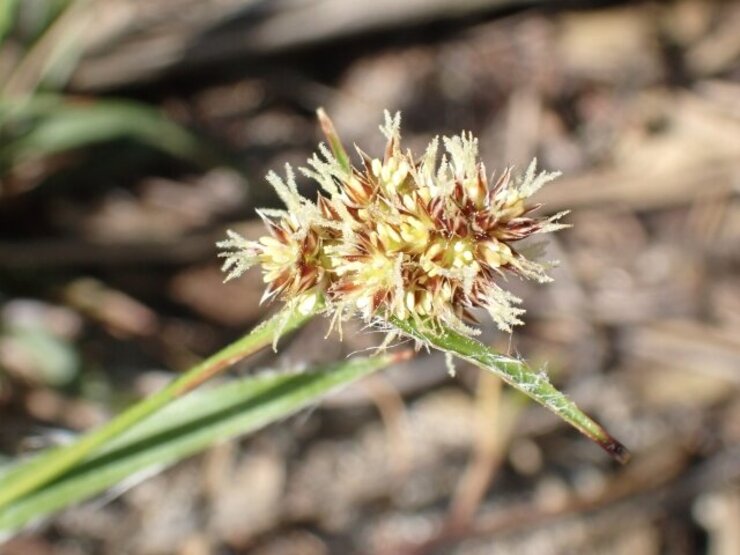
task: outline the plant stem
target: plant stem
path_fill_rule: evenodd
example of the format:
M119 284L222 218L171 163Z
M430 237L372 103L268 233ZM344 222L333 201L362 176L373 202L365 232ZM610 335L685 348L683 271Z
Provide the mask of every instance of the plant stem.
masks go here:
M0 509L49 482L87 457L102 445L162 408L237 362L270 344L278 334L287 333L300 327L320 311L324 300L319 298L311 311L303 312L295 305L288 306L241 338L220 350L173 381L163 389L131 407L98 429L87 434L72 444L55 449L32 460L0 479Z
M613 437L601 426L584 413L571 401L551 384L544 372L534 372L524 361L496 353L478 341L465 336L446 328L437 333L421 329L414 322L391 317L391 323L407 334L440 350L451 353L497 375L503 380L553 412L603 448L615 459L621 463L626 463L630 457L628 449Z

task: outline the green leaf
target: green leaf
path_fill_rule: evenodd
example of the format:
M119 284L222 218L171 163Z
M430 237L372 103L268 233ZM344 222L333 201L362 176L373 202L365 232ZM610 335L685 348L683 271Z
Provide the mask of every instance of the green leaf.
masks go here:
M423 330L410 320L403 320L393 317L390 322L408 335L436 348L459 357L495 374L508 383L551 411L599 445L619 462L626 463L630 457L628 449L614 438L601 426L584 413L570 400L550 383L546 373L534 371L522 360L498 354L478 341L446 328L438 332Z
M222 349L186 372L156 393L129 408L101 427L87 433L71 444L44 452L0 476L0 516L6 507L57 478L84 460L103 446L171 403L187 394L209 379L225 370L240 360L277 341L278 337L300 327L323 309L323 297L317 297L312 310L304 311L296 304L285 306L282 310L241 338Z
M0 94L9 97L27 97L38 91L39 87L45 85L57 90L63 87L84 50L84 31L93 21L94 13L89 6L94 0L47 0L43 2L28 2L22 5L22 12L16 18L22 28L20 31L21 41L25 46L24 53L0 87Z
M5 38L13 28L15 24L16 11L19 5L19 0L3 0L0 4L0 46L1 46Z
M69 505L86 499L138 474L161 469L214 444L258 429L315 404L319 398L336 389L393 363L399 356L383 355L370 358L358 358L296 374L274 374L245 378L215 387L197 391L171 404L160 412L141 422L53 481L17 500L0 511L0 532L10 534L24 525Z
M206 162L213 156L204 145L186 130L170 120L157 110L139 103L116 100L65 100L55 95L36 95L26 100L0 100L0 130L6 137L0 145L0 159L7 164L30 158L55 154L101 142L124 138L130 138L183 159Z

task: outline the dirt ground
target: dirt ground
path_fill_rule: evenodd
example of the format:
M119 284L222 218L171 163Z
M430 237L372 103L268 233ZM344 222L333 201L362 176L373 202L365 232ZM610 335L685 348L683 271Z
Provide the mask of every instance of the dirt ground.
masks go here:
M526 325L508 337L484 321L486 341L548 368L554 382L633 451L633 461L622 468L582 436L492 377L460 364L457 378L449 377L442 356L421 352L416 358L336 394L312 410L128 484L39 524L0 547L2 555L162 554L339 555L479 555L487 554L734 555L740 553L740 7L739 1L603 2L436 1L390 2L207 0L104 0L71 17L62 31L84 34L84 48L65 89L79 99L125 97L159 108L210 145L207 158L185 161L124 138L6 167L0 191L0 453L28 452L95 425L250 327L276 307L258 305L263 285L258 271L223 286L214 244L230 226L254 237L261 229L253 208L278 204L263 176L270 169L304 162L320 138L313 110L323 105L344 138L376 153L384 142L377 128L385 108L402 111L404 139L417 152L435 135L470 130L476 134L488 169L525 165L532 158L564 175L538 195L548 214L569 208L572 227L551 239L548 252L560 261L553 284L509 283L525 299ZM333 360L379 343L381 335L350 326L340 341L320 319L283 342L279 355L263 353L234 370L239 374ZM11 330L29 324L51 342L23 343Z

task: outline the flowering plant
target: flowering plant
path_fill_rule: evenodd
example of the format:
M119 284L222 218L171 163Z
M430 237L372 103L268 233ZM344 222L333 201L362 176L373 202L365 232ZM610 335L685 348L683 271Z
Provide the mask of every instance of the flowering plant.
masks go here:
M228 239L219 243L228 280L237 277L254 264L261 264L267 286L263 299L279 298L289 303L300 302L310 309L315 293L323 294L337 321L358 315L368 322L382 323L392 316L434 331L444 326L469 336L479 332L468 324L475 320L470 309L485 308L502 331L511 331L513 326L521 323L521 300L500 285L508 272L541 282L550 281L546 265L527 257L514 243L533 235L566 227L558 222L566 211L546 218L534 215L539 205L525 206L525 201L559 173L537 172L534 160L523 176L513 177L510 167L490 186L484 164L478 160L478 141L470 134L442 138L445 152L439 161L439 138L434 138L420 160L400 147L400 114L387 114L381 130L388 140L383 158L372 158L359 149L361 168L351 166L329 119L320 113L333 153L324 144L300 171L317 182L323 191L315 203L299 195L293 169L287 165L285 180L272 171L267 178L285 204L286 210L259 210L270 234L251 242L229 230Z
M358 149L361 165L354 168L330 121L321 110L318 115L330 147L322 146L301 171L322 187L315 203L300 195L293 171L286 166L286 179L271 173L267 177L286 206L285 210L260 210L269 234L252 242L231 231L220 245L228 280L259 263L267 286L263 299L279 298L285 305L276 315L173 380L170 384L70 444L50 449L0 471L0 539L33 520L99 492L131 476L167 465L220 439L254 430L306 407L331 390L405 358L406 352L352 359L302 374L249 377L194 396L187 395L208 379L302 325L319 313L330 313L340 332L342 320L357 316L390 332L383 346L399 335L472 363L496 375L547 408L600 445L622 463L630 457L627 449L553 386L544 372L532 371L523 360L495 352L475 339L475 309L486 309L500 329L507 332L521 322L520 300L501 286L508 273L546 283L549 263L537 262L537 249L520 247L520 239L560 229L563 213L547 217L536 215L537 205L527 206L524 201L558 174L537 171L534 161L521 177L507 169L490 185L484 166L478 159L477 141L469 133L441 139L445 152L439 156L439 139L433 140L420 160L400 147L400 116L387 114L381 130L388 140L383 158L372 158Z
M286 303L285 323L295 310L305 317L322 312L332 313L332 326L354 316L390 332L383 346L399 334L413 338L418 344L439 348L449 355L463 358L495 373L553 411L600 444L621 461L628 457L626 449L552 386L544 372L531 372L522 360L497 354L471 338L479 333L473 309L485 309L501 331L511 332L514 325L522 324L521 300L501 286L508 273L540 282L552 281L546 272L554 263L537 261L541 245L518 247L523 238L568 227L560 221L567 211L550 216L537 216L538 205L526 205L527 199L560 174L536 171L536 160L518 177L508 167L495 181L489 182L484 164L479 160L477 140L469 132L441 139L445 152L440 156L440 139L434 138L419 159L400 147L400 114L385 113L385 123L379 127L387 140L383 158L373 158L357 147L360 166L353 166L330 119L319 109L318 116L330 147L323 144L299 171L321 186L315 203L299 194L294 170L287 164L285 179L270 171L267 179L285 205L285 210L259 209L269 234L253 242L230 230L219 244L227 281L237 277L256 264L262 267L266 289L262 300L278 298Z

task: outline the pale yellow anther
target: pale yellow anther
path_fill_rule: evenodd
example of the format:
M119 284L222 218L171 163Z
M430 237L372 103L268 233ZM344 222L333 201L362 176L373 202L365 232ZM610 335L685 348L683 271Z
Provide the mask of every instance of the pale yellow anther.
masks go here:
M278 270L278 274L288 265L293 264L300 256L298 244L286 244L282 243L273 237L266 236L259 239L259 243L265 247L259 256L260 262L266 270Z
M457 240L452 244L447 256L443 260L446 258L446 264L453 268L460 269L466 267L473 269L479 268L478 263L474 261L475 256L472 250L472 246L467 240Z
M443 249L442 245L438 243L433 243L429 248L426 253L426 256L431 259L434 258L441 253Z
M500 217L507 219L515 218L521 215L525 209L525 204L524 199L519 191L515 189L508 189L500 192L497 196L497 201L501 203L500 213Z
M494 267L498 267L502 265L502 260L499 254L489 249L483 249L483 256L485 260L490 266Z
M389 163L384 166L383 167L380 172L380 176L381 180L385 183L390 183L393 171L391 167L390 160Z
M371 169L374 176L376 177L380 176L383 167L382 162L378 159L377 158L372 160L371 165Z
M423 250L428 242L429 236L429 231L423 223L417 219L409 216L400 226L400 234L402 238L412 250L417 251Z
M421 300L420 306L423 310L425 314L429 314L432 312L433 304L433 299L431 293L428 291L423 291L422 295Z
M394 311L395 314L399 319L404 320L406 319L408 314L406 308L403 303L398 303Z
M407 210L412 211L416 209L416 203L414 199L411 195L407 194L403 195L402 200L404 206Z
M405 299L405 303L406 307L410 312L414 312L415 302L415 296L413 292L410 291L406 293Z
M467 180L464 185L466 191L468 196L473 200L478 201L480 196L481 190L478 186L478 182L477 178L471 178Z
M494 241L490 241L483 244L481 250L482 256L489 265L493 267L498 267L502 265L503 261L501 253L501 244Z
M391 226L381 222L378 226L378 234L383 241L384 239L386 243L390 241L397 243L401 243L402 239L398 232Z
M393 185L397 187L403 183L407 176L409 172L409 166L405 159L399 165L399 166L393 173L391 180Z
M361 191L361 184L359 180L356 176L353 175L348 181L347 184L348 182L349 187L357 191Z

